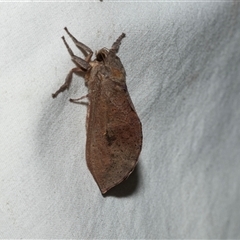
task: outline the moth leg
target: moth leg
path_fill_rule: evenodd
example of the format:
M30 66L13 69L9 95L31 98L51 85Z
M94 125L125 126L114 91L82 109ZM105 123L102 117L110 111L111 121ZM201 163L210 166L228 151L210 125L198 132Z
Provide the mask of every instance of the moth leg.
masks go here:
M69 99L70 102L77 103L81 100L88 97L88 94L86 95L76 99Z
M87 46L79 41L70 33L66 27L64 29L71 38L76 46L82 51L84 51L84 53L86 53L85 61L90 62L91 60L92 54L93 56L93 51Z
M75 55L74 54L73 52L67 43L64 37L62 37L64 43L71 57L71 58L73 61L75 63L86 71L91 67L89 63L83 59Z
M71 84L73 72L74 73L78 74L84 72L81 68L73 68L68 74L63 85L54 93L52 95L53 98L55 98L59 95L58 94L66 90L67 89L69 89L70 84Z
M124 33L123 32L113 44L111 48L111 51L115 51L113 52L117 53L121 44L122 39L127 35Z

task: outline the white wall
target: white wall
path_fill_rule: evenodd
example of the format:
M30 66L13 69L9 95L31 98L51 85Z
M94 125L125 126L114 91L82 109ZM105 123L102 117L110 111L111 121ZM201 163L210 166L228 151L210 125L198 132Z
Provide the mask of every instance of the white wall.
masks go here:
M240 147L240 46L240 5L237 1L219 2L166 2L152 3L142 2L123 3L104 0L86 3L0 3L0 26L1 30L0 47L0 151L1 155L0 168L0 238L7 238L198 238L240 238ZM128 88L143 125L144 143L138 166L136 170L127 181L103 197L86 166L85 157L85 130L86 106L69 103L68 99L80 97L88 93L82 78L75 76L71 89L54 100L50 96L63 82L68 71L74 66L61 40L65 25L80 40L95 50L110 46L119 34L125 32L127 36L123 41L119 53L127 74ZM67 39L75 53L81 56L68 37Z

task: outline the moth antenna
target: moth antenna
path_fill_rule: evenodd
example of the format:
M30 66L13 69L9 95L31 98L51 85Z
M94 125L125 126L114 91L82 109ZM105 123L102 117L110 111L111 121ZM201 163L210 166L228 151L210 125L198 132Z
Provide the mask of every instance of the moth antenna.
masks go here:
M124 33L123 32L113 44L111 48L111 50L112 50L117 53L121 44L122 39L127 35Z

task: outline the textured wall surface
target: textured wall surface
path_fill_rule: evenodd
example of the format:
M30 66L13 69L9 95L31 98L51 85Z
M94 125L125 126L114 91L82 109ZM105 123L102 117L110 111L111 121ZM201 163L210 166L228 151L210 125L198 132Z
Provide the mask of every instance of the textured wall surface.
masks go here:
M240 238L240 99L240 4L236 1L205 3L168 2L156 3L130 3L110 2L106 0L86 3L0 3L0 25L1 29L0 48L0 151L1 155L0 168L0 238L169 238ZM66 35L63 29L65 26L79 39L95 51L103 47L110 47L115 39L124 31L127 36L123 41L118 55L121 59L127 73L128 88L143 125L144 143L137 168L127 181L110 191L106 198L102 196L87 167L85 160L85 134L86 106L69 103L68 98L77 98L87 94L87 90L81 77L75 76L71 88L53 100L51 95L63 82L69 70L74 66L60 37ZM67 36L66 38L76 55L82 56Z

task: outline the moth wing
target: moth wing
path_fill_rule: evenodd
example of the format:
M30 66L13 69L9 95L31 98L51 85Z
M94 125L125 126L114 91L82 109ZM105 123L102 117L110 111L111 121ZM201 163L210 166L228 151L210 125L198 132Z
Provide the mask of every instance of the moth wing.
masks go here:
M119 85L111 82L107 88L111 88L111 91L104 90L101 86L98 90L98 94L94 94L94 99L90 98L89 114L87 134L87 139L86 154L87 164L89 169L103 194L113 187L120 183L129 176L136 166L141 149L142 143L142 130L141 123L132 103L125 84Z

